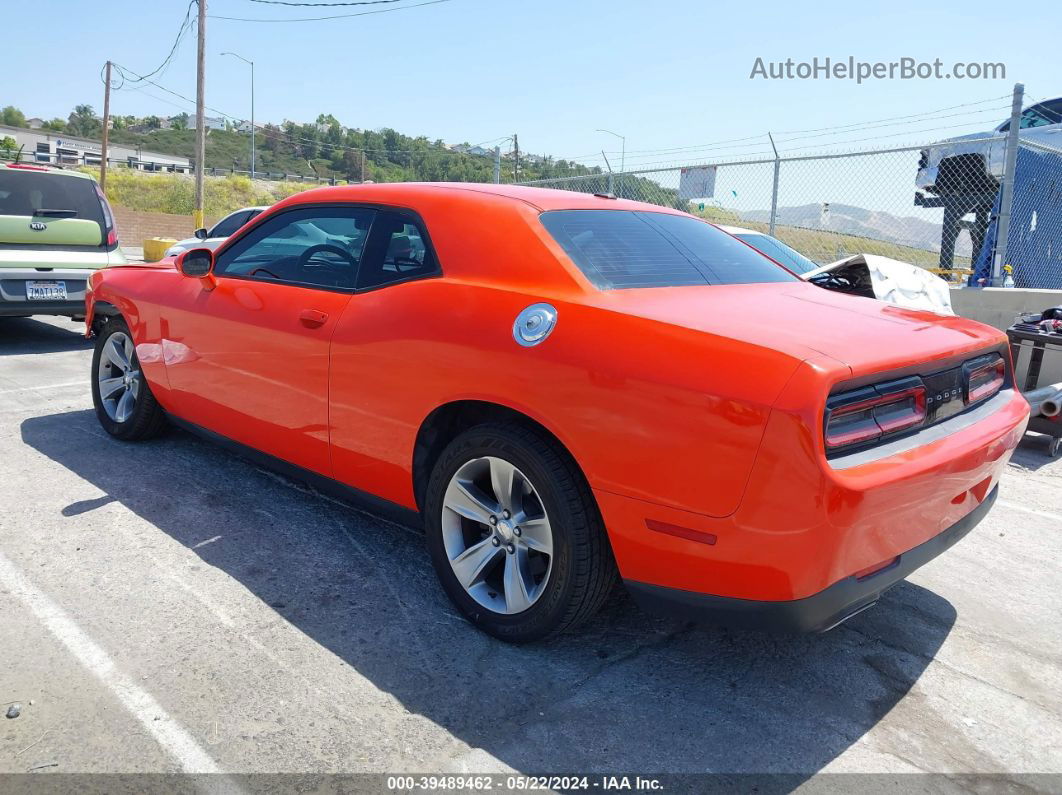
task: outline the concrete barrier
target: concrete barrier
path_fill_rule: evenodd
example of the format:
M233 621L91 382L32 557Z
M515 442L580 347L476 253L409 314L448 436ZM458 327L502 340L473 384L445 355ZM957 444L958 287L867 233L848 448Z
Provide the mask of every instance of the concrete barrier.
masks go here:
M952 307L957 315L970 318L1002 330L1013 324L1017 316L1025 312L1041 312L1046 308L1062 305L1062 290L1044 290L1008 288L965 288L951 290ZM1039 381L1040 385L1062 382L1062 351L1049 350L1044 356ZM1023 387L1031 353L1031 343L1023 343L1015 364L1016 381L1019 387Z
M1049 290L1006 288L963 288L951 290L952 305L956 314L976 320L999 329L1004 330L1014 323L1016 316L1024 312L1040 312L1049 307L1062 305L1062 290Z

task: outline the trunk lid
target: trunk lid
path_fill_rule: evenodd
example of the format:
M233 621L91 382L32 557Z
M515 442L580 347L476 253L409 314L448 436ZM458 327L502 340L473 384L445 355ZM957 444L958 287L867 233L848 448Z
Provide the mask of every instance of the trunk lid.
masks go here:
M87 174L16 164L0 166L0 268L25 267L101 267L107 265L112 253L118 249L112 214L95 181Z
M97 221L73 217L50 217L46 215L0 215L0 244L25 244L39 246L86 246L99 247L102 239L102 229Z
M802 360L822 353L849 367L856 376L897 369L918 363L996 347L1006 341L1000 331L968 319L924 310L909 309L871 299L829 291L810 284L780 283L615 290L598 293L597 306L738 340L786 353Z

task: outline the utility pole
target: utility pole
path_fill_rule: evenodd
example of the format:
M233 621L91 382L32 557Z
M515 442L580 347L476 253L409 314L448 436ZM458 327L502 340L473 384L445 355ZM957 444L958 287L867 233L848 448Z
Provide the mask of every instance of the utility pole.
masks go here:
M518 135L514 133L513 140L514 154L513 173L514 177L513 179L514 183L519 182L519 152Z
M996 244L992 262L991 286L997 287L1002 285L1002 271L1009 241L1009 231L1013 202L1014 182L1024 90L1023 84L1017 83L1014 87L1011 116L1006 145L1003 177L1000 198L1000 210L998 220Z
M494 157L493 180L494 184L499 184L501 180L501 150L500 145L496 145L494 152Z
M107 60L105 68L105 92L103 112L103 121L101 155L100 172L100 190L105 193L108 155L108 143L110 119L111 72L112 66L111 61Z
M365 150L361 150L360 176L360 180L363 184L366 178L366 154Z
M205 153L205 37L207 0L198 0L198 24L197 71L196 122L195 198L194 224L196 229L204 227L204 177Z

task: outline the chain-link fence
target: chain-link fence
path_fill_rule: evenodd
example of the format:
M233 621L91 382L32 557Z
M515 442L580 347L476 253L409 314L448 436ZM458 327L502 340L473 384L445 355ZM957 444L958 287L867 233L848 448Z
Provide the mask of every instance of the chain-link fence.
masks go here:
M990 135L970 140L838 154L805 155L536 181L523 184L593 193L605 193L685 210L719 224L772 235L820 266L856 254L878 255L922 266L957 282L965 281L979 261L990 265L1000 190L1004 175L1007 136ZM1021 264L1013 263L1019 286L1062 286L1062 211L1060 207L1062 152L1024 144L1015 179L1013 225L1007 252L1001 258L1009 264L1021 246Z

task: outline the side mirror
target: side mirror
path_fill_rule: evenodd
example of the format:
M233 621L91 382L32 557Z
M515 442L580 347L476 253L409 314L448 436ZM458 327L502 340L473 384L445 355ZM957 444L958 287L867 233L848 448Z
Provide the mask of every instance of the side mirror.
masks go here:
M194 235L197 239L204 240L208 238L209 234L207 229L203 228L195 229Z
M207 248L197 248L182 252L175 261L176 268L184 276L201 279L204 289L212 290L216 285L216 280L213 274L214 260L214 252Z

